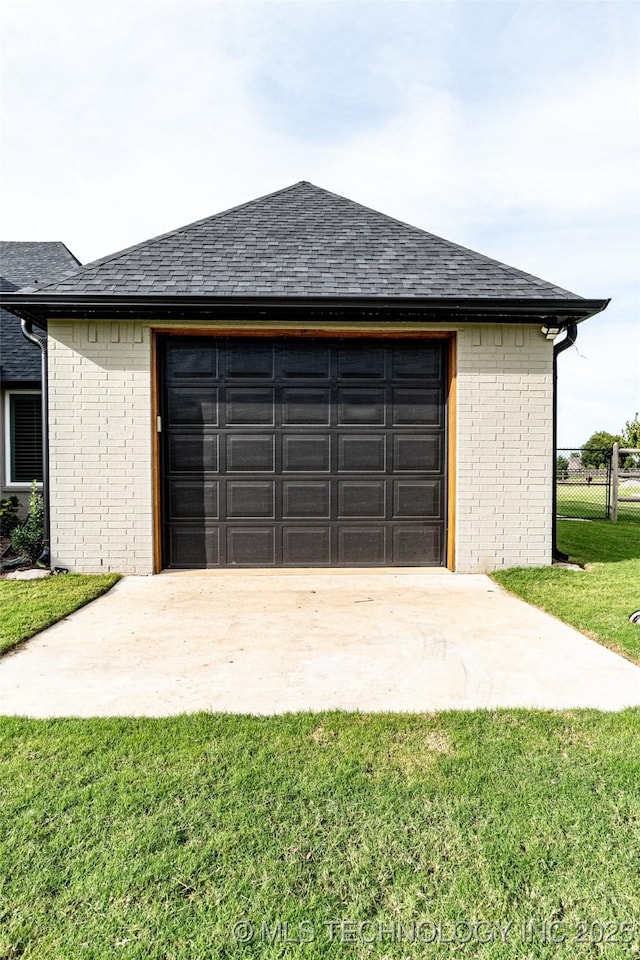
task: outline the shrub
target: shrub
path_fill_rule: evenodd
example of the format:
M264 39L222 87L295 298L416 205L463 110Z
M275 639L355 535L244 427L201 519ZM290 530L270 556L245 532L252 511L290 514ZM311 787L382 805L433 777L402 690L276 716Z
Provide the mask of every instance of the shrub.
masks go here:
M19 522L17 514L19 506L19 501L17 496L13 495L7 498L0 499L0 536L9 536Z
M38 558L42 550L44 533L44 504L43 497L37 492L35 479L32 484L29 500L29 508L27 517L23 524L16 526L11 535L11 541L13 549L18 556L24 556L34 563Z

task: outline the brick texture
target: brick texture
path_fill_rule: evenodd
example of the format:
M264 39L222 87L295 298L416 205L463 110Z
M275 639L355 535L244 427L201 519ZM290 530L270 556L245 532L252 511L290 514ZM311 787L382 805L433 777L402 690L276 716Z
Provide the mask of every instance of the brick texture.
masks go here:
M552 497L552 344L543 337L538 327L504 326L460 329L458 339L457 533L457 572L485 572L504 567L542 565L551 563Z
M150 338L148 329L142 328L142 342L136 342L137 324L121 323L119 341L113 343L113 323L49 323L51 511L51 546L54 563L78 572L108 572L147 574L152 572L151 394Z

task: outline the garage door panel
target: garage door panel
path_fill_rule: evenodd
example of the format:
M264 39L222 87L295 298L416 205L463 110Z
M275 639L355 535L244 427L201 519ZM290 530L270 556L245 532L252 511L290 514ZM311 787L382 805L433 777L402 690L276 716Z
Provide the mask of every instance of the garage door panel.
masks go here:
M326 342L322 343L308 341L303 343L287 344L282 348L281 373L284 379L321 379L328 380L330 376L330 347Z
M338 472L383 472L386 467L386 435L338 435Z
M225 397L225 419L226 425L275 426L274 389L268 388L237 387L227 389Z
M437 388L430 389L408 388L402 388L393 390L392 421L392 426L415 425L421 425L438 427L442 425L443 407L441 390Z
M227 561L229 565L263 565L272 566L276 564L276 532L274 527L260 526L228 526L226 539L227 549Z
M338 519L371 518L384 519L386 514L386 481L382 480L375 481L353 480L338 481Z
M408 379L424 380L431 379L439 381L443 379L443 359L444 353L441 343L423 341L417 350L415 342L399 342L392 347L392 377L397 380Z
M309 436L299 436L292 435L283 437L282 448L282 466L283 472L309 473L324 472L329 473L331 466L331 437L327 435Z
M400 566L411 566L416 565L433 566L441 564L442 548L442 525L398 525L393 529L392 554L394 564Z
M168 388L168 425L193 425L202 424L208 426L216 426L218 422L218 390L211 387L174 386Z
M192 480L177 480L172 483L169 504L169 520L196 520L202 517L218 519L220 515L219 510L219 481L204 481L200 477Z
M331 519L331 480L310 482L297 480L293 481L285 480L282 485L283 493L283 501L282 510L284 519L312 518Z
M231 472L268 472L273 473L275 469L275 435L270 435L263 437L250 435L244 436L226 436L226 471Z
M442 514L442 486L440 480L425 480L421 481L403 480L395 480L394 485L394 501L393 516L398 519L421 518L440 519Z
M218 437L214 435L203 435L200 431L192 435L188 434L171 436L168 443L168 458L170 471L175 474L186 473L192 473L217 472L219 460L218 455Z
M218 366L217 368L218 354L217 346L214 342L206 343L189 340L183 341L174 341L171 345L171 350L167 352L166 368L167 372L167 381L205 378L211 380L217 378Z
M331 398L329 389L319 389L309 388L303 389L283 388L282 393L282 425L305 425L330 426Z
M345 341L338 346L338 358L337 371L338 379L353 379L382 380L385 376L385 349L381 343L362 341Z
M398 435L394 436L393 459L393 470L399 472L440 472L442 468L442 449L441 438L438 433L431 436L420 436Z
M272 379L274 372L274 348L270 341L245 341L241 343L228 344L226 351L226 363L223 374L228 378L247 378Z
M172 566L186 569L207 567L220 565L220 534L217 528L204 528L197 524L179 526L169 526L169 540L172 562Z
M445 372L443 342L413 340L334 339L312 340L188 337L161 340L163 380L162 389L161 479L164 564L171 567L262 566L407 566L444 563L446 499Z
M283 564L290 566L311 566L315 565L326 566L330 565L332 561L332 531L330 526L294 526L284 525L283 530Z
M231 519L275 519L276 486L274 481L245 481L228 479L226 483L226 516Z
M348 566L385 566L387 561L387 552L385 548L386 536L385 526L379 525L345 525L338 528L338 560L340 564Z
M338 425L364 424L385 425L385 389L368 389L346 388L338 390Z

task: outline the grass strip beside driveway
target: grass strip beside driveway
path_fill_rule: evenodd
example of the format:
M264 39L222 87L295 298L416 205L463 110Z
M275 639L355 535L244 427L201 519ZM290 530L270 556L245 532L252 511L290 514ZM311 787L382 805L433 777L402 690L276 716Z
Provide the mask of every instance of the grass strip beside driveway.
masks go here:
M0 653L4 653L17 644L58 621L109 590L121 577L117 574L91 575L66 574L38 580L0 580Z
M633 523L613 524L607 521L560 521L558 525L559 548L567 553L572 561L588 565L585 571L575 571L559 568L517 568L497 572L492 575L496 582L526 601L552 614L589 636L635 662L640 664L640 626L628 622L630 614L640 608L640 525Z
M602 957L625 960L640 951L639 879L640 811L640 710L619 713L500 711L430 715L302 714L266 718L201 714L163 719L29 720L6 717L0 724L0 794L4 800L0 880L0 956L68 960L149 960L253 957L460 958ZM556 923L553 942L528 941L523 929ZM422 923L421 938L414 944L387 931ZM481 940L499 923L508 929L507 941ZM463 926L451 945L455 921L471 924L470 941Z

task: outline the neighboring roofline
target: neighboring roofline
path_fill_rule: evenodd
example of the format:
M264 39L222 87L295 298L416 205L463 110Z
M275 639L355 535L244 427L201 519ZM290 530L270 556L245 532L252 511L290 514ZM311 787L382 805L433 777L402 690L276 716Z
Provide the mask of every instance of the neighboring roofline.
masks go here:
M51 247L55 246L63 248L71 259L76 263L78 268L83 267L82 263L63 241L55 240L56 241L12 240L1 240L0 243L9 246L20 246L40 247L44 246ZM47 279L42 285L41 289L45 289L58 283L60 278L71 272L75 274L78 271L70 265L60 271L60 275L56 277ZM15 289L30 289L31 280L26 283L22 283L22 287ZM8 276L6 279L11 280ZM34 289L39 289L35 286Z
M76 262L80 267L83 266L82 262L78 259L63 241L54 241L59 243Z
M189 319L215 319L225 313L253 313L259 318L275 312L290 314L293 320L296 314L314 312L330 320L329 313L352 315L378 313L382 319L401 319L403 314L412 314L414 319L432 320L438 322L506 322L536 323L543 319L553 318L560 325L584 320L604 310L610 299L556 298L523 298L441 297L433 298L411 297L316 297L174 296L146 294L137 296L102 294L73 295L37 293L3 294L1 306L18 317L46 322L50 319Z

